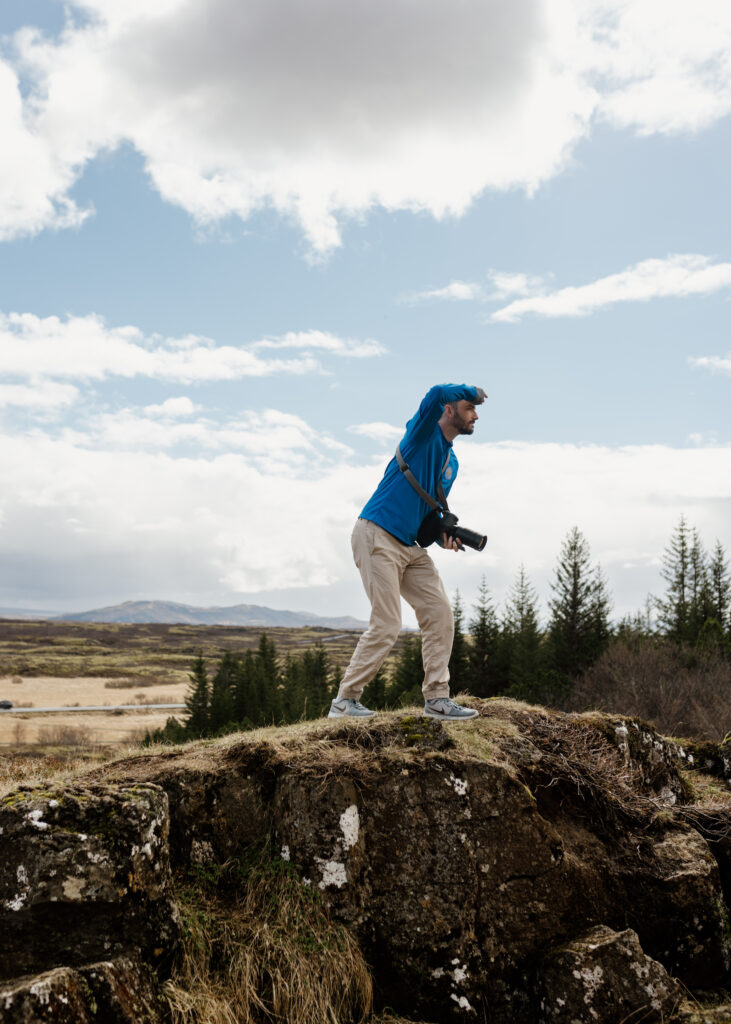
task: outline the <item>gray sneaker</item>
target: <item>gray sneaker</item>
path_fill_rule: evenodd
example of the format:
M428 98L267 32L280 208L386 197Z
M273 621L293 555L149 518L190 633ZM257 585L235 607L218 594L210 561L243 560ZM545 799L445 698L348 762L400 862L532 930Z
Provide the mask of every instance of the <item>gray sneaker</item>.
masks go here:
M376 712L368 709L357 700L344 698L340 699L337 698L332 700L328 718L352 717L361 718L369 718L374 716Z
M425 701L424 715L426 716L445 721L462 721L476 717L478 713L474 709L467 708L458 704L450 698L438 698Z

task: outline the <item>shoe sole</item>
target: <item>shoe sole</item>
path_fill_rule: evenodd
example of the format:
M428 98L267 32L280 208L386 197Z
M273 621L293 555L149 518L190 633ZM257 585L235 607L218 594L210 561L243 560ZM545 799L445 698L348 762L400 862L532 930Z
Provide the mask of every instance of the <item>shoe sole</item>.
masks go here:
M423 717L428 717L436 720L448 722L455 722L470 721L478 717L477 713L471 715L459 716L450 716L427 711L423 711Z
M333 719L340 718L369 719L375 716L375 712L367 715L357 715L349 714L346 712L335 712L331 710L327 717Z

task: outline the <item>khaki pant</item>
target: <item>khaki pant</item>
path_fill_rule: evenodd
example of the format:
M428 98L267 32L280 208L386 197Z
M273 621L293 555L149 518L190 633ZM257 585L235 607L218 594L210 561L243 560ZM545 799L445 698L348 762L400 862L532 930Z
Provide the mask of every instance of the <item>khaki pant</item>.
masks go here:
M422 547L404 545L376 524L364 519L358 519L351 537L354 558L372 607L369 627L360 639L342 680L338 697L358 700L366 686L373 678L394 645L402 626L400 595L414 608L422 636L422 651L425 673L423 688L425 700L449 696L449 677L448 664L453 643L454 627L453 614L444 588L433 561Z

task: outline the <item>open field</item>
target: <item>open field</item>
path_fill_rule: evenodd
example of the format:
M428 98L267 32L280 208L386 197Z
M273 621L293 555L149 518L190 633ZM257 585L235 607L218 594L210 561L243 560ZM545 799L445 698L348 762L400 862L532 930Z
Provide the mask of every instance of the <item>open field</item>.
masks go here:
M181 714L172 710L144 711L144 704L182 702L188 686L191 662L199 652L208 660L210 674L224 651L239 653L256 648L263 631L273 640L280 655L302 651L322 641L333 665L345 667L361 633L318 628L278 628L144 624L108 624L0 619L0 699L9 699L17 707L141 704L141 711L77 712L46 714L0 714L0 746L20 748L34 745L49 748L139 741L146 732L163 726L170 715Z
M324 643L333 662L340 665L347 663L360 635L359 631L340 631L315 627L285 628L148 624L110 624L0 619L0 676L90 677L127 678L143 681L186 683L191 662L200 651L206 659L217 659L226 651L242 652L257 645L263 631L274 642L280 654L303 650L319 641Z

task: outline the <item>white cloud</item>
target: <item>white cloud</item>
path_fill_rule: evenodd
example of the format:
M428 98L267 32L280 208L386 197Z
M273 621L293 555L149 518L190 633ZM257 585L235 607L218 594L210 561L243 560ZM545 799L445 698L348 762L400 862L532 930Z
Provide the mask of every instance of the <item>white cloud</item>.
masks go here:
M634 0L630 3L591 0L595 21L595 45L591 54L594 73L603 76L597 115L617 126L635 128L644 134L695 131L707 127L731 112L731 9L725 0L698 0L689 6L686 0Z
M696 368L710 369L713 372L718 372L731 375L731 351L725 357L719 356L695 357L689 358L689 364Z
M703 432L691 432L686 439L689 444L700 446L710 446L718 444L718 431L707 431Z
M515 322L525 315L534 314L545 317L584 316L617 303L633 301L646 301L657 298L708 294L731 286L731 263L712 263L709 257L697 254L675 254L663 259L648 259L633 265L622 271L599 279L589 284L562 288L554 291L515 300L491 314L490 320L497 322Z
M358 358L369 358L385 354L387 350L382 344L372 338L362 341L354 339L341 339L327 332L311 330L299 332L288 332L280 337L264 339L256 342L250 346L252 350L269 349L290 349L323 350L334 355Z
M2 238L81 222L84 216L68 193L89 159L126 141L143 155L150 178L163 197L187 210L202 225L234 215L244 219L266 205L299 222L317 254L340 245L340 221L379 205L387 209L425 210L437 217L460 213L487 188L533 190L563 168L575 144L598 118L645 132L674 132L702 129L731 111L731 10L725 0L632 0L464 0L458 6L441 0L392 0L375 8L368 0L248 1L244 6L233 0L166 0L156 3L79 0L71 5L91 16L50 40L29 29L17 34L0 73L3 145L0 219ZM32 89L24 101L17 82L20 74Z
M303 339L310 338L310 347L340 355L377 356L386 350L375 341L342 340L323 332L312 331L240 347L216 345L211 339L195 336L173 339L156 336L146 337L135 326L109 327L99 316L69 317L64 320L54 316L43 318L27 313L0 314L0 373L18 376L41 374L48 377L100 380L114 376L129 378L141 376L184 383L231 380L280 374L301 374L323 372L319 362L306 351L296 359L262 358L255 350L262 347L280 347L293 348L304 347Z
M500 596L511 582L521 560L545 602L561 542L570 528L576 524L588 539L594 559L606 570L619 615L640 608L647 593L661 594L665 587L658 573L662 554L682 512L697 527L708 547L718 538L731 551L731 475L728 470L731 446L706 443L705 447L674 448L666 445L611 447L598 445L511 443L486 444L465 442L459 446L460 473L449 500L464 525L488 534L488 547L475 559L461 558L456 567L440 552L451 589L458 585L463 593L475 592L478 559L492 589Z
M64 438L78 446L102 450L145 451L165 451L184 445L187 451L198 449L219 453L246 453L253 465L291 475L331 465L334 459L353 454L350 447L324 433L315 432L301 417L274 409L266 409L260 412L245 411L236 417L218 421L202 416L187 422L174 422L172 417L161 419L157 413L148 413L155 406L139 410L129 408L89 416L82 430L66 430Z
M4 568L2 588L28 594L34 588L58 599L60 593L86 603L102 590L108 594L110 578L118 592L168 594L201 589L224 592L327 585L342 576L349 558L346 545L339 543L358 511L363 471L336 464L329 469L320 462L306 474L292 466L286 473L276 459L258 461L232 452L198 458L173 458L158 451L96 450L38 435L10 439L0 449L0 473L14 484L0 496L3 529L0 533L0 555ZM290 449L303 442L296 424L289 424L290 436L274 436L275 447Z
M77 400L79 392L75 386L68 384L60 384L54 381L40 380L28 385L8 384L0 386L0 407L7 406L12 406L29 410L44 412L56 410L70 406Z
M0 242L24 234L34 234L46 227L63 228L78 226L88 216L88 211L80 210L67 194L77 177L74 161L66 161L55 150L53 142L28 124L28 111L24 109L17 74L6 61L0 60L0 171Z
M404 428L395 426L384 422L379 421L353 425L348 427L348 430L353 433L384 444L396 442L403 436Z
M492 287L489 293L481 283L456 280L441 288L416 292L405 297L404 301L411 303L433 300L473 301L484 302L490 300L501 300L513 295L529 295L543 289L545 278L524 273L504 272L492 270L487 274Z
M165 419L174 419L189 416L200 409L188 396L180 396L176 397L172 397L159 404L151 404L144 407L144 411L148 416L157 417L161 417Z
M33 598L90 606L102 599L159 596L191 600L204 591L211 601L284 588L334 587L338 597L332 613L366 615L367 607L347 541L354 520L383 473L385 454L366 464L327 445L327 439L296 417L271 410L261 417L242 416L241 433L251 432L251 444L236 447L234 436L200 455L177 457L160 448L80 443L69 435L57 439L42 433L7 437L0 449L0 476L13 483L0 494L0 559L3 563L2 604ZM459 442L460 473L452 493L452 504L464 525L488 533L488 547L481 553L434 552L449 591L458 586L468 605L484 572L495 595L500 599L522 561L544 599L562 539L577 524L606 570L620 612L640 608L648 591L660 592L659 560L682 511L711 546L716 537L731 548L731 478L727 471L731 448L721 445L676 449L660 445L617 448L574 445L511 443L487 444L466 438Z
M530 295L542 289L546 279L540 276L517 272L509 272L491 271L489 276L494 289L488 298L493 299L502 299L512 295Z
M133 6L122 16L108 0L86 0L84 8L97 17L51 40L29 32L16 38L17 66L35 86L24 110L24 136L34 140L53 171L33 181L42 213L7 214L6 233L33 232L59 218L50 207L97 153L128 141L143 155L152 182L164 198L185 208L201 225L233 215L246 219L257 207L270 206L299 222L316 252L325 253L340 243L339 218L360 215L376 204L389 209L426 210L438 217L461 213L486 187L534 189L563 166L573 142L583 134L594 103L594 90L578 75L581 29L567 0L515 0L510 4L468 0L457 7L442 0L426 0L415 9L411 0L393 0L374 9L369 0L297 2L210 0L204 6L192 0Z
M414 293L406 297L406 301L414 303L431 300L476 301L481 301L486 297L483 289L478 283L456 280L441 288Z

